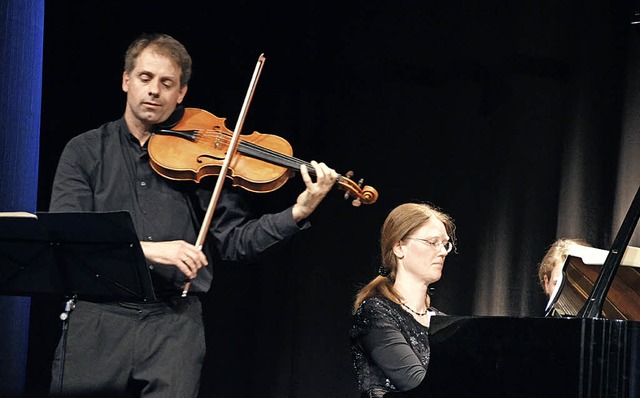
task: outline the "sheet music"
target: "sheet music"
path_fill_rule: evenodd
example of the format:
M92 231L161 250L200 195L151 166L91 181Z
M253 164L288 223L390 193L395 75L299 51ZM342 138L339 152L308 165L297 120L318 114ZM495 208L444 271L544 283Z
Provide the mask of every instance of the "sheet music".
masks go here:
M37 215L32 213L20 211L15 211L17 212L0 212L0 217L19 217L32 218L37 219Z
M580 257L585 265L603 265L609 252L610 251L601 249L574 244L570 248L568 254L575 257ZM628 246L619 265L623 266L640 267L640 248L632 246Z

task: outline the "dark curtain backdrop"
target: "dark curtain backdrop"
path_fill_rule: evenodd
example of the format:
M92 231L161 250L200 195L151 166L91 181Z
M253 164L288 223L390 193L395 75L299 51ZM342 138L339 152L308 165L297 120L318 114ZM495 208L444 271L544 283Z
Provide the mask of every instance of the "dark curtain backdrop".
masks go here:
M20 0L2 0L0 6L0 82L0 212L36 211L37 202L40 118L42 83L44 0L24 2ZM0 397L19 397L24 395L27 372L30 308L31 302L29 297L6 296L0 287L0 340L2 344L2 353L0 357ZM14 255L5 241L0 246L0 285L5 286L14 268L3 268L5 260Z
M390 209L406 201L429 201L454 216L458 227L458 251L448 257L442 280L436 286L433 304L447 313L465 315L541 316L546 301L537 282L537 265L550 244L560 236L581 236L597 247L608 248L638 187L638 53L638 33L631 24L634 5L624 1L455 1L451 2L375 1L345 2L339 6L324 2L304 2L285 7L273 2L180 3L119 1L87 3L59 0L46 3L39 208L46 211L56 162L65 143L75 135L122 115L125 97L120 88L124 50L130 41L141 32L162 31L173 35L185 44L194 58L194 72L185 105L202 108L227 119L227 127L233 129L258 56L263 52L267 60L243 129L275 134L289 140L298 159L324 161L342 173L351 170L380 193L377 203L353 208L340 191L332 192L313 217L313 228L295 238L285 249L260 263L245 267L215 266L214 285L205 303L209 350L203 376L202 397L357 397L348 339L351 307L355 291L374 276L379 261L378 232ZM34 391L46 382L46 367L58 334L57 309L49 299L34 303L32 321L48 337L31 342L38 347L30 368ZM248 195L257 212L278 211L292 204L303 185L298 175L274 193Z

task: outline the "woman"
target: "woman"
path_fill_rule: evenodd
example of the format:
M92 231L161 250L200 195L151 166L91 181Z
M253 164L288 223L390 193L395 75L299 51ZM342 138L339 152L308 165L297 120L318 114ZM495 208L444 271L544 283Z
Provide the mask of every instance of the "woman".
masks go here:
M419 203L405 203L393 209L385 220L381 232L381 252L382 264L378 275L358 292L354 305L354 315L351 333L351 347L361 397L381 397L389 391L406 391L417 387L426 375L430 354L428 335L429 319L433 314L443 314L430 306L429 286L441 278L445 258L455 246L455 225L452 218L431 205Z

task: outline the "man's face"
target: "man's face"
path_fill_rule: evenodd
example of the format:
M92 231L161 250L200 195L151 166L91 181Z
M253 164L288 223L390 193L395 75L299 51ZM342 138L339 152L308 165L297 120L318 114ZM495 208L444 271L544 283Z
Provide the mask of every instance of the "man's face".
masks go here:
M553 291L555 287L560 281L562 278L562 274L564 263L559 262L553 267L549 280L545 275L544 282L544 287L546 295L550 296Z
M134 70L129 74L124 71L122 83L122 90L127 93L127 104L125 112L125 116L128 122L135 123L140 129L146 129L150 126L165 121L182 101L187 91L187 87L180 87L180 75L181 71L178 65L169 58L159 54L152 48L144 49L137 59Z

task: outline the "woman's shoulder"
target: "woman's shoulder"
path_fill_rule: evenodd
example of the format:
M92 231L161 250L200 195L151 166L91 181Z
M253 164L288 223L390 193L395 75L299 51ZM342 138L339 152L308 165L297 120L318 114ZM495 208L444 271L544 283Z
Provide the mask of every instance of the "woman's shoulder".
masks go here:
M398 305L388 298L382 295L378 295L365 299L362 303L357 312L386 312L398 308Z
M382 296L374 296L364 300L354 315L354 323L357 325L369 327L383 326L397 323L399 316L399 305L386 297Z

